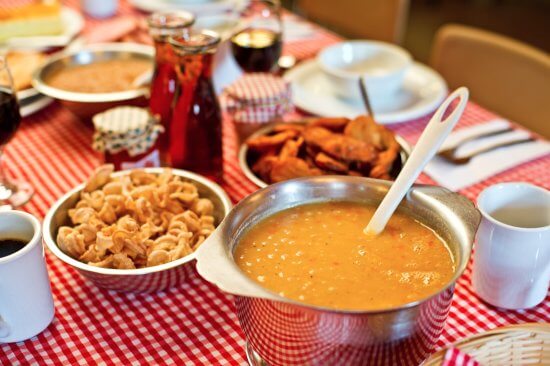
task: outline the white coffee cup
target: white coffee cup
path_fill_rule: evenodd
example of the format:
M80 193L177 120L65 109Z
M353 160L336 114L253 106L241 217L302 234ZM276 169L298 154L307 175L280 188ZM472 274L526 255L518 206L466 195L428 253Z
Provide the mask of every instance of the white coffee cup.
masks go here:
M495 306L508 309L522 309L534 307L543 301L547 295L550 282L550 192L542 188L526 183L502 183L487 188L478 197L477 204L483 218L477 233L477 241L474 252L473 275L472 280L474 289L481 299Z
M54 306L49 279L46 268L44 252L42 244L41 225L37 218L27 213L19 211L0 212L0 239L14 239L21 240L27 243L23 248L9 255L0 258L0 343L18 342L31 338L44 330L51 322L54 316Z

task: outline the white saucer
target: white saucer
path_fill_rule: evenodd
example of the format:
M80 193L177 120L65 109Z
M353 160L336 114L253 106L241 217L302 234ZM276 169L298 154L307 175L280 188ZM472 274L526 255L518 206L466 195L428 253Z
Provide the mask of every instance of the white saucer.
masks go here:
M150 12L174 10L185 10L193 13L197 15L228 12L236 9L242 6L245 0L206 0L200 1L194 0L180 1L137 0L129 0L129 3L136 8L145 12Z
M61 19L64 26L64 32L58 35L44 36L12 37L4 43L11 49L46 49L52 47L64 47L81 31L84 26L84 19L80 13L71 8L63 6L61 9Z
M427 66L415 62L406 74L402 88L390 99L371 101L377 122L384 124L405 122L425 115L435 110L443 100L447 93L447 87L445 82L439 74ZM365 107L360 99L343 99L334 94L330 83L318 65L317 59L313 59L299 64L285 74L284 78L291 83L293 101L296 106L312 114L325 117L339 117L343 116L353 118L360 114L365 114Z
M20 111L21 117L26 117L35 113L40 110L44 108L53 102L53 99L44 95L39 95L34 97L29 98L24 101L20 101Z
M32 98L38 95L39 93L37 90L32 87L29 87L29 88L22 90L18 91L17 93L17 97L20 103L22 103L24 100Z

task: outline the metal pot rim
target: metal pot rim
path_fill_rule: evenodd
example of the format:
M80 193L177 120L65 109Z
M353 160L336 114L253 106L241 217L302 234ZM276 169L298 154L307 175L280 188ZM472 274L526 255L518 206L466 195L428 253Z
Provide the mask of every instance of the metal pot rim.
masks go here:
M118 92L102 93L87 93L68 91L54 87L48 84L45 79L45 71L52 65L59 62L70 59L78 55L87 53L95 55L105 52L116 53L128 53L148 57L153 63L154 57L154 48L150 46L130 43L102 43L87 46L81 49L67 52L62 51L52 56L39 68L33 73L32 82L32 86L41 93L50 97L64 101L88 103L97 103L114 102L128 100L148 95L148 88L140 88Z
M233 266L237 269L239 274L260 293L266 294L265 300L285 302L297 306L318 311L343 314L378 314L394 312L418 306L419 304L424 303L439 295L450 287L454 286L457 281L467 267L471 253L473 237L476 234L474 229L471 242L468 247L465 254L455 270L454 276L442 287L436 292L430 295L402 305L384 309L366 310L351 310L330 308L306 304L298 301L283 297L259 284L251 279L236 265L233 257L233 253L229 252L229 256ZM232 220L236 215L240 213L241 209L252 201L257 200L259 195L286 185L314 181L330 181L342 183L342 181L355 182L362 181L367 183L389 187L393 183L388 181L362 177L346 176L333 175L335 176L321 176L301 178L286 181L270 185L253 193L238 203L226 217L219 227L220 231L224 231L228 221ZM451 195L462 201L461 203L468 206L475 214L476 228L479 223L481 218L479 213L472 202L465 197L442 187L430 185L414 185L407 196L418 194L426 196L431 196L428 191L435 189L445 195ZM286 207L288 208L310 203L331 201L325 199L321 199L317 201L309 201ZM248 295L233 294L237 296L246 296ZM199 262L199 273L202 275ZM332 201L346 201L341 199L337 200ZM264 298L259 296L256 298Z

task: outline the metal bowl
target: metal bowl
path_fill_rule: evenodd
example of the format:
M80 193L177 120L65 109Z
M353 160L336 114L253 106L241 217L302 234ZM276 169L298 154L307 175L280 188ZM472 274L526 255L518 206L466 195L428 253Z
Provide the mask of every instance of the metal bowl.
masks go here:
M261 188L267 187L269 184L264 181L253 172L251 168L257 158L248 148L246 142L241 144L238 154L239 165L247 178ZM398 175L402 167L409 156L412 150L410 146L406 140L397 134L395 137L398 144L401 146L400 159L396 159L391 173L394 178ZM247 139L251 139L262 135L266 135L272 132L277 123L272 123L258 130L249 136ZM292 123L303 124L308 122L294 122Z
M106 93L83 93L64 90L53 87L48 84L48 78L53 73L63 69L75 66L89 64L99 61L113 60L118 59L122 60L137 59L150 61L153 68L155 50L150 46L131 43L106 43L87 46L82 49L66 53L62 52L51 57L42 67L35 71L32 82L33 87L41 93L51 97L57 99L73 113L83 119L87 119L100 112L118 105L130 105L145 106L147 101L148 88L141 88L118 92Z
M171 262L156 266L129 270L102 268L89 265L71 257L63 252L57 245L56 240L58 229L64 225L70 225L68 210L75 206L80 197L80 193L85 184L81 184L60 198L51 208L44 219L43 228L43 239L50 251L59 259L75 269L83 276L93 282L100 287L112 290L127 292L148 292L159 291L182 283L194 269L195 253ZM183 170L172 169L173 174L193 183L197 186L200 196L212 200L215 208L214 215L217 226L231 210L232 204L227 195L220 186L199 175ZM148 168L144 171L160 174L163 168ZM113 173L114 177L128 174L129 170Z
M435 294L404 305L381 310L363 311L349 311L309 305L286 298L266 289L248 277L235 263L233 253L241 238L248 229L265 218L288 208L311 203L340 201L378 205L393 182L367 178L347 176L318 176L291 180L271 185L248 196L235 207L216 230L197 251L197 269L200 275L226 292L234 294L237 314L247 342L247 353L250 365L418 365L433 350L442 331L451 305L454 285L468 264L476 230L480 221L480 214L469 200L444 188L425 185L414 185L400 204L398 210L432 228L447 244L455 260L455 273L452 279Z

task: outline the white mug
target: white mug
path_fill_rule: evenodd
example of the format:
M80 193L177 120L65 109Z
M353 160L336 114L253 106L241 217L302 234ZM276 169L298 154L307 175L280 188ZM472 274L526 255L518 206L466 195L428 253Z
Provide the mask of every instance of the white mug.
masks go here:
M484 301L495 306L508 309L522 309L534 307L543 301L547 295L550 281L550 192L542 188L525 183L502 183L487 188L479 196L477 202L478 208L482 215L482 220L477 233L477 242L475 247L472 279L474 290Z
M18 342L31 338L44 330L51 322L54 316L54 304L45 262L44 250L42 244L41 225L37 218L27 213L19 211L0 212L0 239L12 239L21 240L27 243L23 248L9 255L0 258L0 343Z

